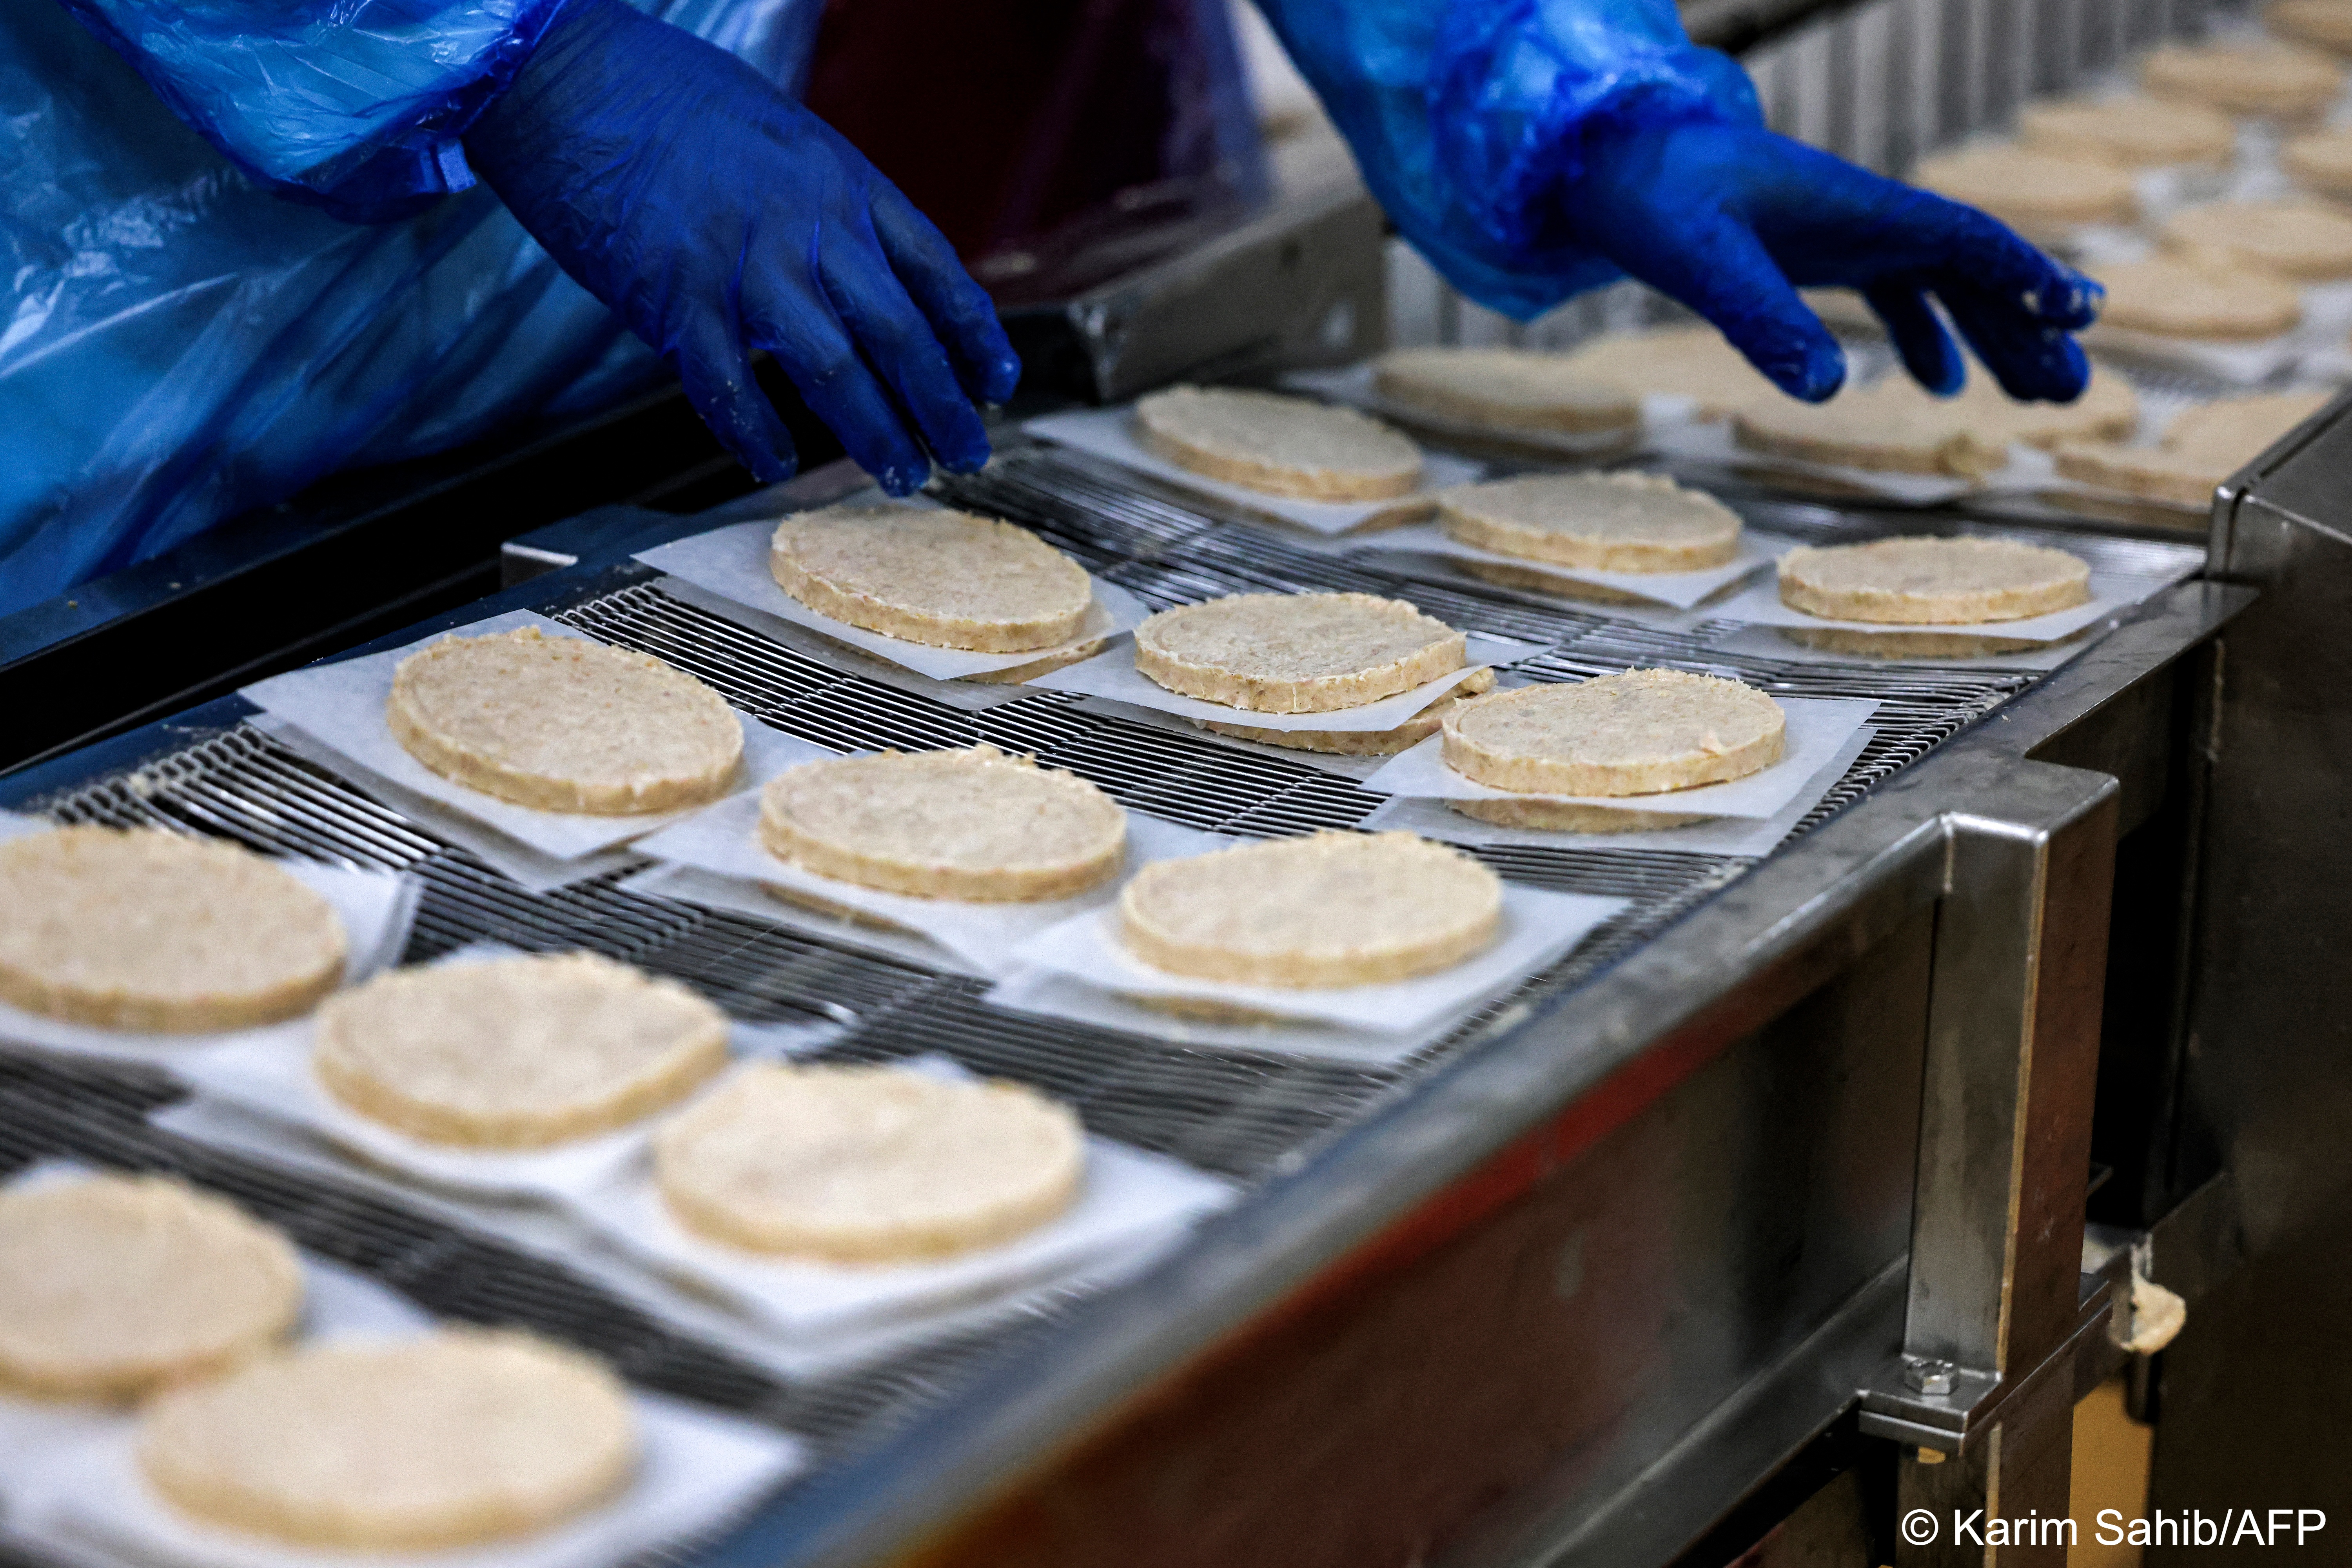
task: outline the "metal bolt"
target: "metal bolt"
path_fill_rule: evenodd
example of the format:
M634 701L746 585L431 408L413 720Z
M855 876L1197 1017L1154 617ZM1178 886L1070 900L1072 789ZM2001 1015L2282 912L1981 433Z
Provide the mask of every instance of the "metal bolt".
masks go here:
M1920 1357L1905 1357L1904 1372L1906 1381L1916 1392L1933 1396L1949 1395L1955 1389L1957 1366L1949 1361Z

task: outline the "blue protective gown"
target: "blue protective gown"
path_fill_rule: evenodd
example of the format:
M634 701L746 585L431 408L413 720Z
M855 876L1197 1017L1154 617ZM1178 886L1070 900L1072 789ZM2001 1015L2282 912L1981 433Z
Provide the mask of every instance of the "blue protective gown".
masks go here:
M330 471L444 449L515 416L587 412L652 376L653 356L541 250L467 169L459 136L520 65L561 0L18 0L0 9L0 183L5 186L6 326L0 338L0 615L158 553L235 512L283 500ZM1687 42L1670 0L1261 0L1402 230L1472 298L1524 318L1618 273L1553 207L1588 133L1627 123L1756 122L1754 94L1734 63ZM631 0L742 57L797 94L822 0Z
M282 500L334 470L440 451L520 416L586 413L646 383L656 371L651 353L553 264L467 170L457 138L541 23L546 0L17 0L0 8L0 615L161 552L234 513ZM729 48L795 91L806 66L822 0L638 0L643 7Z

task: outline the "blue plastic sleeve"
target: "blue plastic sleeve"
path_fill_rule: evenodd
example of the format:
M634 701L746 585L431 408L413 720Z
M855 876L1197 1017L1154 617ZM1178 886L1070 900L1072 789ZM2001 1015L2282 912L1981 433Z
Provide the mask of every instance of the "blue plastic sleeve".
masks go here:
M1580 176L1591 139L1611 130L1698 121L1759 125L1757 100L1744 73L1726 56L1691 44L1669 0L1260 0L1263 9L1353 148L1366 182L1402 232L1457 288L1488 306L1525 319L1618 273L1563 216L1560 194Z
M562 0L64 0L63 4L123 56L176 114L257 181L276 191L364 221L404 216L430 197L472 185L458 137L520 67Z

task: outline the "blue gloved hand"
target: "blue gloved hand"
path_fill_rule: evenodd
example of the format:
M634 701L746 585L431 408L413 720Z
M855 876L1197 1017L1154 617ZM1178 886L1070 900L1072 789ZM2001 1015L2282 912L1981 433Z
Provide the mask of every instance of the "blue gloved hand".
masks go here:
M464 135L467 162L565 270L617 313L677 373L688 400L724 445L764 482L790 477L797 458L784 426L754 382L750 356L767 349L857 462L894 495L912 492L929 474L929 454L952 471L972 471L986 462L990 445L973 404L1009 398L1021 368L990 302L936 228L840 136L736 57L615 0L569 0L512 82Z
M1759 127L1697 121L1658 127L1597 127L1585 141L1582 175L1559 191L1559 219L1622 268L1700 312L1772 380L1794 395L1816 401L1834 394L1844 377L1843 353L1795 289L1837 285L1859 290L1884 323L1908 370L1927 388L1948 395L1963 384L1964 362L1926 297L1932 294L2002 387L2016 399L2067 401L2080 395L2089 373L2083 351L2069 334L2093 321L2099 289L1981 212L1882 177Z
M1751 83L1730 58L1691 44L1672 0L1258 0L1350 144L1366 181L1402 232L1461 291L1488 307L1526 321L1579 292L1630 273L1702 312L1777 383L1800 397L1826 398L1843 380L1843 355L1794 288L1836 284L1863 289L1918 379L1942 392L1959 385L1963 363L1925 299L1933 293L2006 389L2019 397L2066 400L2079 393L2088 373L2068 333L2094 316L2097 289L1982 214L1896 184L1765 131Z

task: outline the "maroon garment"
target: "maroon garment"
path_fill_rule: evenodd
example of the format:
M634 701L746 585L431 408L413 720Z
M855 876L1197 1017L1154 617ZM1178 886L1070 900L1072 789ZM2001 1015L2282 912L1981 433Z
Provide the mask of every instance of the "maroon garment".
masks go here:
M1230 164L1234 110L1246 110L1223 15L1205 10L1222 0L830 0L822 20L806 103L868 156L942 231L969 261L1020 247L1084 216L1133 202L1145 187L1220 175L1221 159Z

